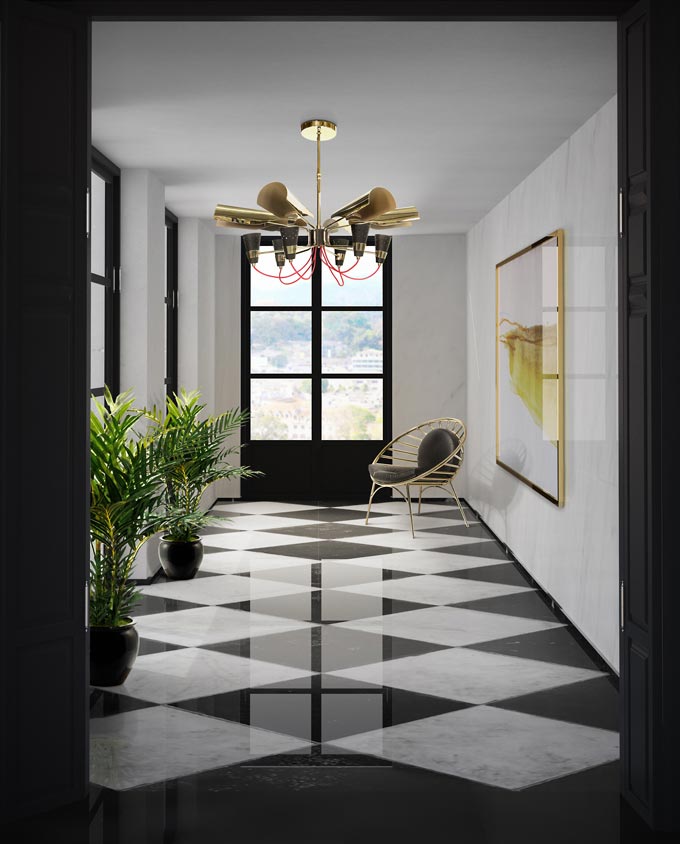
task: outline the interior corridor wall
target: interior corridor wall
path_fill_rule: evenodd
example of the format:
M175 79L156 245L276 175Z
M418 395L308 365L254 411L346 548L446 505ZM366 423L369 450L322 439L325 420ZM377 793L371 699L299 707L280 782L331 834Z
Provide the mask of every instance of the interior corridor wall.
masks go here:
M467 234L468 298L468 404L467 495L471 504L612 667L618 669L618 512L617 321L617 110L615 96L579 129ZM560 509L495 464L496 410L495 373L495 264L559 227L565 230L565 350L566 504Z
M393 283L392 296L393 318L393 429L394 435L429 419L451 416L467 422L466 381L466 235L405 235L393 237ZM468 458L467 453L455 484L458 495L466 495L466 477ZM446 497L446 492L428 488L426 495Z
M466 338L465 289L466 272L465 235L403 235L393 237L393 431L397 433L427 419L450 415L465 419ZM216 409L240 405L241 357L241 238L217 234L215 254L216 278L215 301L216 325L215 345L216 357ZM220 496L239 497L241 484L235 480L219 485ZM464 470L456 489L465 495ZM244 464L248 462L246 449L242 456Z

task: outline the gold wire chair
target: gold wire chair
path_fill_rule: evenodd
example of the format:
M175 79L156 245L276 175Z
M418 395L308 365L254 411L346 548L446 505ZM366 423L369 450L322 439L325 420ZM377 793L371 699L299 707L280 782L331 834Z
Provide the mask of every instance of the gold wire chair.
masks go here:
M443 487L449 486L460 511L466 527L470 527L453 484L453 480L463 461L466 432L464 422L455 418L440 418L425 422L406 431L394 439L382 449L368 468L372 483L365 523L368 524L373 497L380 488L390 488L397 492L407 501L412 533L415 537L410 489L411 485L419 487L418 515L421 511L423 489L431 487ZM402 493L401 486L406 486L406 494Z

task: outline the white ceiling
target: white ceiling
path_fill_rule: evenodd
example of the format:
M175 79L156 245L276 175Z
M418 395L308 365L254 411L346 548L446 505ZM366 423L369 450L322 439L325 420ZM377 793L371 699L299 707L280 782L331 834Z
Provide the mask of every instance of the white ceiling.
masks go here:
M390 188L399 205L418 205L423 219L405 233L465 232L616 93L616 28L612 22L95 22L93 26L93 144L122 167L145 167L156 173L166 186L166 205L178 215L211 218L216 203L254 207L259 187L272 180L283 181L310 209L315 207L315 147L298 134L301 120L325 116L340 124L336 139L322 145L322 217L375 185Z

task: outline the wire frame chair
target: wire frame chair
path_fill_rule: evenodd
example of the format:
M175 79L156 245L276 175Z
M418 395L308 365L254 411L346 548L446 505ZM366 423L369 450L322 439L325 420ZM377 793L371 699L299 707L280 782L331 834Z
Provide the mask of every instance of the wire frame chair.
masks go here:
M418 515L421 511L422 495L424 490L431 487L450 488L467 528L469 525L457 494L453 485L453 480L462 465L466 435L466 428L461 420L454 418L439 418L422 423L404 432L395 438L380 451L371 465L384 464L387 470L383 479L376 479L375 475L380 473L379 469L372 472L372 485L365 522L368 524L373 497L378 490L384 488L391 488L404 498L408 505L412 534L415 538L410 487L419 487L418 508ZM421 467L418 462L420 445L427 434L438 429L444 429L452 435L452 451L432 467ZM405 477L390 479L388 475L396 470ZM406 487L405 493L399 487Z

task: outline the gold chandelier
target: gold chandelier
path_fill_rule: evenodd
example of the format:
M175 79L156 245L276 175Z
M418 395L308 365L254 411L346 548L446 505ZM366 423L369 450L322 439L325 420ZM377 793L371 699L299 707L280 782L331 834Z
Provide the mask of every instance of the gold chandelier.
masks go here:
M251 232L241 236L247 260L257 271L269 276L256 266L260 255L273 254L279 271L278 280L287 284L310 279L319 260L326 265L336 282L342 286L345 279L358 279L350 274L365 254L374 254L377 267L365 279L375 274L386 259L391 245L391 236L382 233L383 229L409 226L420 217L414 206L397 208L394 197L386 188L376 187L340 208L321 223L321 142L333 139L337 133L337 125L329 120L313 119L302 122L300 129L303 138L316 142L317 152L316 191L316 220L312 221L312 213L280 182L270 182L260 190L256 201L262 210L217 204L214 215L217 226L280 232L280 237L273 239L273 250L260 250L261 232ZM374 249L367 248L369 229L377 230ZM346 254L351 249L356 260L352 266L343 269ZM306 233L307 244L297 245L301 230ZM304 264L296 267L295 258L308 253ZM284 275L287 260L291 272ZM327 253L333 251L333 264Z

